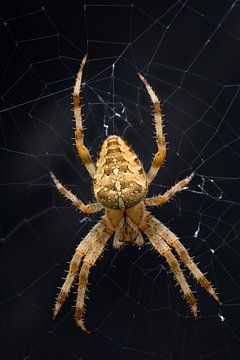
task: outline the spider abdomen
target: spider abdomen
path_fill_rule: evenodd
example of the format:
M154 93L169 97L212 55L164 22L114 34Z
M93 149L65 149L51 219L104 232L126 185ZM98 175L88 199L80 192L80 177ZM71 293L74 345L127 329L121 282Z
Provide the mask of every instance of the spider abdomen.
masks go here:
M147 190L147 186L146 175L142 165L136 154L124 140L119 137L114 135L107 138L102 145L96 165L96 170L94 178L94 192L97 199L102 205L108 208L121 210L137 205L144 197Z

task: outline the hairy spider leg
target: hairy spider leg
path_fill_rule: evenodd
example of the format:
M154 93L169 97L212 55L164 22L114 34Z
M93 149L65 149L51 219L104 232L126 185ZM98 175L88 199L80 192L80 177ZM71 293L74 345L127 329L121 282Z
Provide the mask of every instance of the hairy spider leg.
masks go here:
M67 276L64 283L61 288L56 300L53 317L55 319L65 300L69 293L72 284L76 276L82 257L85 256L88 251L94 247L97 240L101 235L106 226L104 220L102 220L94 226L88 234L81 242L77 247L74 255L71 260Z
M219 305L222 305L214 289L211 284L193 261L189 255L186 248L184 246L179 240L177 236L163 224L155 218L152 218L149 223L153 226L157 226L159 235L163 238L165 242L175 250L185 266L187 267L192 275L197 281L214 299Z
M56 187L61 194L62 195L70 201L71 201L74 206L82 212L86 214L90 214L101 211L102 207L99 203L91 203L86 205L69 190L64 186L60 183L60 182L52 172L50 172L52 178L54 182Z
M150 85L148 83L146 79L140 74L139 75L140 79L142 80L150 97L153 104L153 111L155 123L156 135L156 139L158 150L156 154L154 156L151 166L148 172L147 173L147 180L148 184L150 184L156 176L164 161L166 156L166 142L165 137L163 133L163 126L161 110L160 102L157 96Z
M159 254L163 256L169 265L171 270L179 285L183 293L184 299L185 297L187 301L193 314L195 319L197 318L197 307L196 300L186 280L178 262L178 261L171 251L171 249L161 236L158 230L158 226L156 226L155 220L151 214L148 214L145 219L145 221L141 225L141 229L147 236L150 242Z
M81 84L84 67L87 59L87 55L85 55L80 66L79 73L78 71L76 82L74 87L73 96L73 106L76 126L75 135L75 140L77 149L80 157L83 163L87 169L91 177L93 178L95 173L95 167L88 149L87 148L84 144L84 135L83 130L81 110L80 97Z
M87 286L88 282L89 272L91 268L95 263L102 253L106 244L108 239L110 238L114 231L113 229L105 228L101 234L96 240L93 246L86 255L83 260L83 264L80 271L79 278L78 293L77 297L75 315L76 321L83 331L89 333L85 325L83 316L84 312L84 303Z
M150 198L146 198L144 201L144 202L146 206L158 206L162 205L168 201L178 192L185 188L189 183L192 179L194 175L194 173L191 174L191 175L183 179L177 183L164 193L165 194L155 196Z

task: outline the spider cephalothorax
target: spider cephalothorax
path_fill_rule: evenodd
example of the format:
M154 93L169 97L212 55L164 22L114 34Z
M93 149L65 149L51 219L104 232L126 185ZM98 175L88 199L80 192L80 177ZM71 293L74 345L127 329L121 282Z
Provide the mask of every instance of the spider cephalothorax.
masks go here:
M74 89L73 97L74 103L74 112L76 123L75 139L79 155L93 180L94 192L97 202L86 205L60 183L53 173L50 173L56 186L62 195L72 202L74 206L84 213L89 214L100 211L105 209L105 214L84 239L79 244L71 261L67 276L56 300L53 318L55 318L66 298L77 273L82 259L82 265L79 275L79 281L75 315L77 324L87 333L83 318L84 302L90 268L93 266L103 251L106 244L110 237L114 234L113 246L119 248L128 241L141 247L144 243L142 233L146 235L155 250L163 256L169 265L188 303L195 318L197 318L197 307L195 298L184 276L178 261L172 250L176 252L179 258L188 269L194 277L219 304L221 303L213 287L194 262L176 235L146 210L146 206L154 206L161 205L169 200L179 191L186 187L192 178L193 174L180 181L163 194L150 198L145 198L148 188L164 161L166 153L166 143L162 128L162 120L160 103L154 91L141 74L139 76L146 88L152 101L153 105L157 144L158 150L154 157L149 171L145 173L143 166L138 157L128 144L123 139L116 135L110 136L103 142L97 162L95 167L87 148L84 143L80 102L80 89L83 70L87 57L85 56L80 67Z

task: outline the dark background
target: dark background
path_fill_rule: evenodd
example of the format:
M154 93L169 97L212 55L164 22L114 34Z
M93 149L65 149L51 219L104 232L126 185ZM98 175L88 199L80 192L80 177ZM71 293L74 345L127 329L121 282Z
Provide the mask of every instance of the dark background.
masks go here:
M239 359L240 349L239 229L240 179L239 163L240 137L239 112L240 66L240 7L237 1L220 0L216 1L119 1L18 1L9 0L1 4L1 17L0 184L1 209L0 228L0 359L20 359L121 359L228 360ZM119 252L112 249L110 240L104 255L91 272L85 324L93 331L91 335L84 334L76 325L73 317L76 294L74 289L54 322L51 317L54 300L76 246L100 217L95 215L88 218L74 210L54 189L49 174L50 169L85 202L92 201L91 180L77 155L73 139L74 129L71 93L79 63L86 52L89 60L84 76L86 83L82 92L85 120L85 138L95 160L100 146L107 134L117 133L130 142L147 169L156 148L152 123L150 101L137 75L139 71L145 75L161 99L168 144L167 161L152 185L150 195L162 192L192 171L197 172L190 186L162 209L154 209L153 213L178 234L201 269L216 287L223 304L221 308L184 272L198 299L199 319L194 321L164 261L147 246L140 250L130 245Z

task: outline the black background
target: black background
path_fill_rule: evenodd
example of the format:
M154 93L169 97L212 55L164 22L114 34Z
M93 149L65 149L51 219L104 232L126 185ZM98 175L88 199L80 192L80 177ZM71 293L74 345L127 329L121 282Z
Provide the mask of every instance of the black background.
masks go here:
M1 4L1 97L0 180L1 213L0 236L0 359L145 359L193 359L216 360L239 359L240 350L239 233L239 205L240 199L239 148L240 26L240 8L237 1L98 1L10 1ZM145 75L161 99L168 144L167 161L150 189L151 195L161 192L194 170L196 174L189 188L161 209L154 209L153 213L181 237L184 244L216 287L223 304L221 310L209 296L184 272L198 299L199 319L194 321L164 261L147 246L140 250L130 245L119 252L113 250L110 241L104 255L91 272L86 315L86 322L93 334L85 335L75 324L73 315L76 292L72 291L56 320L51 320L54 299L75 248L81 239L99 219L98 214L88 218L76 212L55 190L50 179L49 170L53 170L59 179L86 202L92 201L91 180L77 155L73 141L73 119L71 109L71 94L76 72L85 53L89 59L84 76L86 82L82 94L84 104L86 144L91 147L94 160L106 134L117 133L131 143L147 169L156 146L154 141L150 102L137 76L139 71Z

